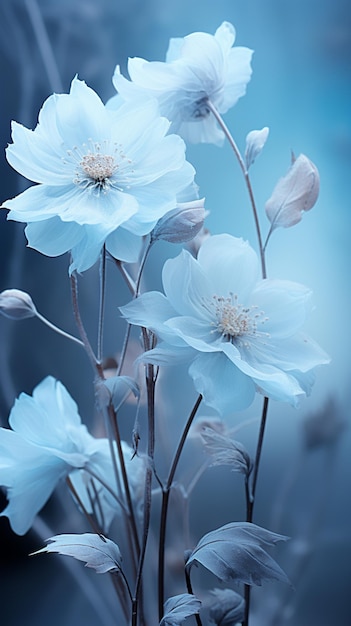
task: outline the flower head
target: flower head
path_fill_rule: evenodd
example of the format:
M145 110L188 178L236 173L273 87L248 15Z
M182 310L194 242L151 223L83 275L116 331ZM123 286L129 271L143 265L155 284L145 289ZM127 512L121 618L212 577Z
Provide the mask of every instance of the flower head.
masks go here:
M309 393L314 379L313 369L318 365L329 362L328 356L315 342L300 331L310 307L311 292L302 285L288 281L259 279L259 263L255 251L243 240L224 234L210 237L200 247L197 260L185 250L176 258L167 261L163 269L163 285L166 296L158 292L146 293L121 309L123 316L131 323L151 328L161 341L154 349L144 353L143 360L158 364L188 362L190 375L198 392L202 394L206 404L223 413L244 409L252 402L256 390L269 397L296 405L299 398Z
M116 111L108 110L95 92L76 78L72 82L70 93L50 96L42 106L37 127L32 131L16 123L12 127L13 143L7 149L7 158L10 164L25 177L39 184L31 187L15 198L4 202L4 208L10 209L9 219L28 223L26 234L30 246L49 256L58 256L70 250L72 257L70 270L84 271L95 263L104 244L113 257L129 262L137 260L142 236L150 232L160 217L176 206L178 194L193 183L194 169L185 159L185 144L177 135L167 135L170 122L160 116L157 102L153 100L133 105L123 103Z
M140 58L130 58L128 62L129 81L122 76L117 65L113 79L115 88L124 99L131 100L149 95L158 99L161 111L172 123L172 130L178 133L192 143L205 142L221 144L224 138L222 131L218 128L207 104L209 99L220 113L225 113L245 94L246 86L250 79L252 51L245 47L233 47L235 36L235 28L228 22L223 22L214 35L201 32L195 32L183 38L171 39L165 62L149 62Z
M49 498L60 479L69 476L84 505L91 514L93 512L91 493L98 494L100 506L96 508L104 517L98 520L105 530L120 507L106 485L114 487L114 475L107 439L97 439L90 435L82 423L75 403L65 388L60 382L49 376L42 381L35 389L32 397L22 393L16 401L9 418L10 429L0 428L0 485L7 489L8 505L0 515L8 517L12 528L16 533L22 535L29 530L35 517ZM132 488L139 483L140 458L133 459L133 467L129 468ZM132 455L131 449L123 442L127 465Z

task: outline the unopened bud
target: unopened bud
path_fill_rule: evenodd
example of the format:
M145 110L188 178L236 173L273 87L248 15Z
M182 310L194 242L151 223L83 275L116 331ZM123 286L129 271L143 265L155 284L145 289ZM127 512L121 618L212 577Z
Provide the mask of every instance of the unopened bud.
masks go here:
M269 127L265 127L260 130L254 130L248 133L246 140L245 159L246 169L248 170L262 150L265 144L268 137L269 131Z
M14 289L8 289L0 293L0 312L6 317L13 319L23 319L33 317L37 315L37 310L29 294L20 290Z
M273 191L272 195L265 205L266 214L271 224L271 231L278 227L288 228L298 223L302 218L302 213L309 210L313 207L317 200L319 192L319 174L317 169L313 162L308 159L305 155L300 154L298 158L294 160L287 174L279 180Z
M173 243L183 243L192 240L202 228L207 212L204 207L204 199L183 203L179 203L176 208L166 213L157 223L151 234L151 242L161 239Z

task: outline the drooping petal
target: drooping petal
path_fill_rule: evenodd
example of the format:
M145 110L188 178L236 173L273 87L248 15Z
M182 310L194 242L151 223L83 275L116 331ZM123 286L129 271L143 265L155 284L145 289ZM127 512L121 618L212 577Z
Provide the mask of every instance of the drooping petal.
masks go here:
M25 233L30 247L48 256L58 256L63 254L75 247L84 236L84 227L72 222L64 222L58 217L53 217L50 219L29 223L25 229Z
M253 400L255 392L255 387L253 381L236 367L221 351L216 353L204 353L197 355L189 368L189 374L193 379L196 390L202 395L205 403L210 406L223 415L247 408Z
M106 241L106 250L115 258L125 262L132 263L137 262L141 249L142 241L140 237L131 232L125 228L121 227L108 234Z

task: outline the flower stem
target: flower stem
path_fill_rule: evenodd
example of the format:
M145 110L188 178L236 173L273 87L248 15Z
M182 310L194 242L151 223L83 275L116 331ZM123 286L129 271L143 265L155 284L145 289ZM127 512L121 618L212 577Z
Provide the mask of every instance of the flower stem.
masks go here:
M260 228L257 210L252 188L250 178L243 159L236 143L222 117L210 100L207 100L207 105L223 131L230 145L233 150L243 174L248 192L253 213L256 230L258 241L261 263L262 277L266 279L266 272L265 253L262 241L261 229Z
M269 399L265 396L263 403L261 420L254 465L252 474L251 489L249 487L248 483L246 483L246 500L247 510L246 521L251 523L253 520L253 515L257 482L260 461L267 418L268 411ZM248 626L249 622L251 588L249 585L245 585L245 617L242 626Z
M106 250L104 245L101 254L99 274L100 285L99 302L99 317L98 326L97 349L97 359L100 364L102 360L103 346L103 329L104 325L105 303L106 279Z
M46 72L49 84L53 92L60 93L63 91L62 82L48 34L38 5L36 0L25 0L25 4L33 29L41 56Z
M67 338L78 344L83 347L85 347L85 344L79 339L64 331L52 323L37 311L36 310L35 315L35 316L46 325L53 330L62 336Z
M152 496L152 480L154 464L155 430L155 384L156 380L154 372L154 366L149 363L146 367L146 378L148 414L148 466L146 470L144 498L144 508L143 531L142 542L134 595L132 611L132 626L137 626L138 612L138 606L140 597L143 569L150 524ZM143 329L144 342L145 346L145 350L149 349L149 336L147 330Z
M187 421L177 448L174 457L167 480L162 492L162 502L160 526L159 551L158 580L159 622L163 616L164 592L165 556L165 546L167 519L170 492L180 457L190 428L195 417L198 409L202 400L202 395L200 394L197 399Z
M190 571L188 572L185 568L185 574L187 590L189 594L194 595L193 592L192 586L191 584ZM199 614L197 613L198 614L194 614L195 619L197 624L197 626L202 626L202 622Z
M97 374L100 379L104 379L104 376L101 364L98 361L95 355L90 343L82 321L79 309L78 298L78 285L76 276L73 273L71 276L71 288L73 309L74 315L79 333L92 366L94 370Z

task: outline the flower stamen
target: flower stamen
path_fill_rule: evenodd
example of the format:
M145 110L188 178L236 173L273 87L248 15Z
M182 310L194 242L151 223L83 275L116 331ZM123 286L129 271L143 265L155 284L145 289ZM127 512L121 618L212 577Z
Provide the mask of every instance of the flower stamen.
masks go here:
M214 295L206 308L208 308L213 315L214 312L215 318L211 325L215 327L211 332L219 332L224 339L233 343L239 341L243 336L247 339L255 337L257 340L257 335L264 335L268 337L269 333L263 333L258 330L258 324L263 324L268 320L263 311L258 311L258 306L245 306L238 302L238 295L231 293L228 297Z

